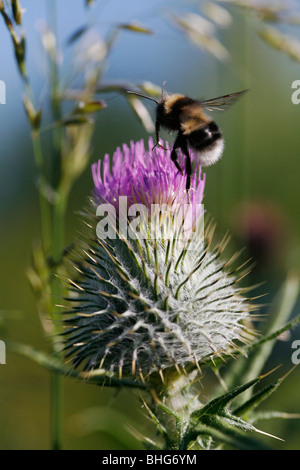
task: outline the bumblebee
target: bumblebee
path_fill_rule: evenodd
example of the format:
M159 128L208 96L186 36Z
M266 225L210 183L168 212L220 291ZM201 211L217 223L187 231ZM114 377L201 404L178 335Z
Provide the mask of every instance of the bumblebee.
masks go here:
M223 110L229 107L240 97L245 94L247 90L242 91L207 100L196 100L182 94L165 94L162 89L161 99L159 101L134 91L128 91L128 92L155 102L157 104L156 113L156 122L155 126L156 140L154 148L158 145L162 147L159 141L159 134L161 126L171 131L177 131L177 135L174 142L171 152L171 158L179 172L183 175L183 171L178 162L178 156L176 150L180 148L185 158L186 188L188 193L191 185L192 168L189 148L193 150L196 154L200 165L205 166L209 166L215 163L221 158L224 148L224 140L222 132L214 120L207 115L205 111Z

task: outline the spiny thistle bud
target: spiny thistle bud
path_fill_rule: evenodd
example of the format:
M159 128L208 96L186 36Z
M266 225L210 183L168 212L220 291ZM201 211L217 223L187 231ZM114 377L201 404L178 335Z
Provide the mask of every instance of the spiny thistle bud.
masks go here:
M219 259L224 247L224 242L212 249L212 224L203 232L203 211L191 211L193 205L202 205L205 180L194 155L190 154L195 166L189 200L185 188L185 176L178 172L170 157L170 151L157 148L152 152L153 142L149 140L149 151L145 150L143 142L131 143L130 148L125 145L116 151L112 160L112 169L109 168L109 157L105 156L101 169L100 162L93 165L95 192L87 226L89 231L85 240L81 240L82 250L77 268L80 274L79 280L70 281L74 291L72 316L66 320L68 327L66 331L65 348L75 367L81 366L85 370L104 369L117 374L145 377L156 371L161 372L168 368L174 368L178 371L191 363L196 365L208 358L221 354L234 346L234 340L244 341L248 333L243 321L249 316L250 307L237 283L237 277L234 270L230 271L230 262L223 262ZM105 202L104 210L109 211L107 203L113 207L112 215L116 214L118 223L123 216L119 209L119 197L126 198L127 221L130 226L131 206L137 203L139 210L143 204L147 212L153 204L166 204L170 211L169 219L176 228L167 235L151 237L150 225L153 220L146 217L124 234L120 234L120 226L114 225L113 236L105 238L95 237L100 206ZM188 206L185 216L179 223L176 217L179 202ZM183 228L187 217L189 221L188 229ZM160 221L161 211L156 214ZM184 232L188 233L189 237L183 237Z

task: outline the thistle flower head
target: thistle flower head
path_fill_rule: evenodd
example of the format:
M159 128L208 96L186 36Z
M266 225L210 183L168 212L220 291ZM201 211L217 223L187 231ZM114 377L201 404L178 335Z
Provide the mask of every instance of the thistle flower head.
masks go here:
M153 151L154 144L151 137L148 142L148 150L145 149L144 141L131 142L129 147L125 144L114 152L112 159L112 167L110 171L110 158L107 153L103 159L92 165L92 170L95 187L95 195L100 202L104 200L117 205L119 196L127 196L128 204L141 203L149 207L153 204L166 204L187 203L187 194L185 189L186 177L179 172L172 161L170 149L165 150L157 145ZM201 170L192 151L191 158L195 166L190 193L190 203L202 204L206 176L201 174ZM184 168L184 158L180 153L179 160L182 168Z
M220 354L232 347L234 340L242 340L247 334L243 321L249 314L249 306L237 284L236 274L230 270L230 262L220 262L223 244L211 249L212 231L208 227L204 237L194 237L191 250L190 243L174 236L168 239L151 239L143 237L140 231L135 231L135 237L117 237L89 242L96 234L90 235L85 244L78 267L81 277L74 285L75 291L73 315L66 321L70 326L66 333L66 348L76 367L80 365L86 370L103 368L113 373L144 376L172 367L183 368L189 363L197 364L208 357ZM174 204L174 200L186 202L185 179L176 169L167 152L160 148L154 153L145 150L142 141L115 151L111 172L107 155L100 172L100 163L93 165L93 175L95 183L95 207L102 199L116 205L118 196L126 194L131 202ZM204 185L204 180L199 167L192 180L191 203L202 202ZM96 232L97 217L90 214L89 227ZM149 149L154 146L150 140Z

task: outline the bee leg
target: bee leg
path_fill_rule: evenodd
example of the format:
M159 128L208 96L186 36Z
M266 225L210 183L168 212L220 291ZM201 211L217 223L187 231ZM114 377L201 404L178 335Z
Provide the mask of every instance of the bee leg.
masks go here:
M177 160L178 157L177 156L176 150L174 150L174 146L171 153L171 158L179 172L183 175L183 172Z
M191 182L192 168L191 160L186 139L183 135L181 141L181 145L180 147L182 151L186 158L185 162L186 180L186 189L188 196L189 202L190 200L190 195L189 191L191 186Z
M156 142L152 149L153 151L156 146L162 146L159 143L159 135L160 127L160 123L158 119L156 119L155 126Z
M183 174L183 172L177 160L178 159L178 155L177 154L176 149L182 146L182 139L183 137L181 132L178 132L177 136L173 145L173 147L171 153L171 159L174 163L176 167L181 174Z
M192 166L191 163L190 154L186 155L185 167L186 171L187 180L186 181L186 188L187 192L189 192L191 185Z

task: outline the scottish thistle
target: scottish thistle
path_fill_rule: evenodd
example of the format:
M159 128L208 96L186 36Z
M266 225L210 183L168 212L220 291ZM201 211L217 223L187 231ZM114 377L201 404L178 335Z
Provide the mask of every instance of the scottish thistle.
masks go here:
M98 229L102 238L96 238L97 218L90 215L91 236L96 240L88 243L82 253L88 265L80 264L78 268L82 273L76 289L75 317L71 318L66 345L77 367L81 363L86 371L102 368L119 375L128 374L144 377L171 367L182 370L189 362L197 365L206 358L221 354L234 346L234 340L243 340L248 334L244 321L249 315L249 305L237 283L237 276L230 271L230 263L219 261L224 243L212 248L212 228L201 233L204 215L201 211L204 186L204 180L199 167L195 171L189 205L187 199L183 176L177 171L170 158L169 152L159 148L152 156L150 151L154 144L150 140L147 152L142 141L115 152L111 169L106 155L101 173L101 161L92 166L95 184L94 213L104 200L111 204L118 223L123 215L118 210L120 197L126 204L125 210L130 213L134 204L140 213L142 202L148 217L139 217L139 229L134 218L134 229L127 216L128 227L125 236L121 236L112 216L104 225L113 225L111 232ZM155 227L164 229L159 233L151 231L150 223L155 223L155 215L158 222ZM180 219L178 205L179 201L188 208ZM183 231L187 223L189 236ZM163 204L170 210L163 213ZM108 206L104 203L104 210L109 210ZM192 210L198 204L198 211Z
M75 264L79 279L70 281L73 292L71 299L73 307L66 320L65 343L66 356L73 366L88 374L109 373L109 377L130 378L143 387L150 387L160 404L169 409L170 414L177 413L186 424L186 434L181 435L176 418L165 421L166 409L146 402L150 413L166 429L165 442L168 448L186 448L192 445L200 445L196 434L189 429L188 423L199 426L201 422L196 417L202 405L195 393L193 384L202 367L236 351L238 347L253 337L253 331L249 328L252 306L245 296L245 289L238 286L238 278L243 275L243 269L232 266L233 260L220 260L227 237L215 246L213 242L213 227L210 222L204 229L204 215L203 200L205 177L196 161L189 198L185 189L185 177L178 172L170 158L170 151L159 148L152 152L153 142L150 138L149 148L145 149L143 141L118 148L113 156L111 169L108 155L92 167L95 190L85 217L86 234L81 240Z

